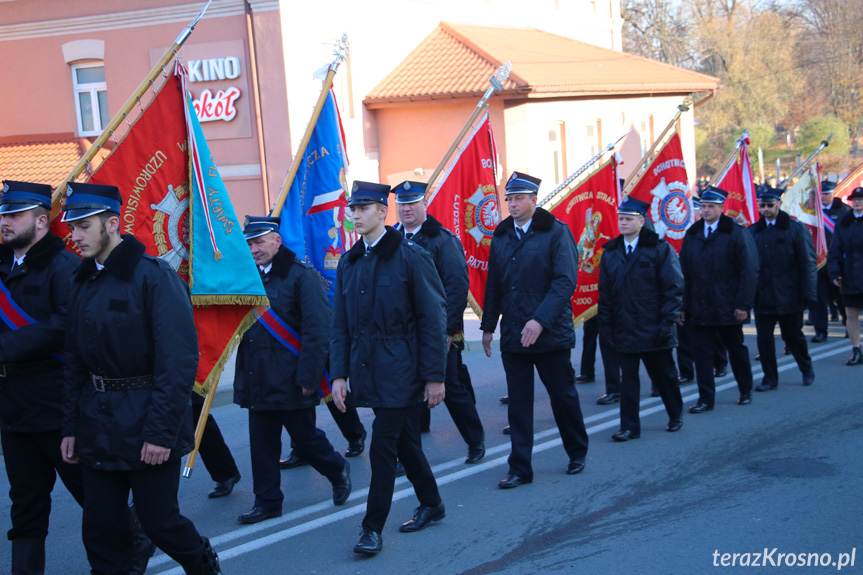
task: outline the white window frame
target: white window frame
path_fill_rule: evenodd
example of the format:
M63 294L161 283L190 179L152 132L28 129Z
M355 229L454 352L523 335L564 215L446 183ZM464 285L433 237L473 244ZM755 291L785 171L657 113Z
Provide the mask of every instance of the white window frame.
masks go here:
M101 120L101 113L98 96L98 92L103 91L107 92L107 86L106 82L97 82L93 83L79 84L77 80L77 69L94 68L100 67L104 69L104 62L93 62L84 64L73 64L71 67L73 86L74 105L76 112L78 136L97 136L101 134L104 129ZM83 124L82 112L79 100L79 94L89 93L90 97L94 128L92 131L85 130Z
M567 178L566 167L566 159L565 155L566 151L565 140L565 122L561 121L553 121L548 125L547 144L548 148L549 176L553 179L555 187L559 185ZM551 136L552 132L555 136L555 140L552 141Z

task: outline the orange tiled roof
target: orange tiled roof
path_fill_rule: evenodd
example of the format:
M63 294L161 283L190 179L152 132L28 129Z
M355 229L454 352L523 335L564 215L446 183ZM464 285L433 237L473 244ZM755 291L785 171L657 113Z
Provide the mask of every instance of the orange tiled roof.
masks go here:
M385 104L390 102L478 96L488 88L490 76L507 60L512 60L512 72L500 94L523 94L527 97L549 97L649 93L673 93L715 90L720 82L717 78L629 54L607 49L535 29L474 26L442 23L379 84L364 99L366 105Z
M20 142L0 144L0 180L8 180L28 181L48 184L55 186L59 184L83 154L78 139L70 138L68 139L53 139L42 141Z

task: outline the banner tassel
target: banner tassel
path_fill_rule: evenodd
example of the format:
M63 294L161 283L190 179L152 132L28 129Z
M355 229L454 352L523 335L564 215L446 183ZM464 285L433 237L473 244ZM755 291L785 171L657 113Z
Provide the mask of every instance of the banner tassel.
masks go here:
M214 253L214 260L217 261L221 260L223 257L223 256L220 250L216 250Z

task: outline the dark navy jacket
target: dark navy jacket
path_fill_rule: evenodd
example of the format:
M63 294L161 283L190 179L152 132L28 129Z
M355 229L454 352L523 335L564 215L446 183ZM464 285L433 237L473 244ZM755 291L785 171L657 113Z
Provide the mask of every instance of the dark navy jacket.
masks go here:
M831 280L841 277L842 281L841 289L843 294L863 294L863 218L855 218L853 210L849 210L839 222L834 231L834 236L828 252L828 266Z

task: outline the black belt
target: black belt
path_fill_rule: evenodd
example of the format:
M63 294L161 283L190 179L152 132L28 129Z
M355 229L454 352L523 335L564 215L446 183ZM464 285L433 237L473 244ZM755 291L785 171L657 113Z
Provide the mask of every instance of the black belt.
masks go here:
M151 375L125 378L109 378L91 373L91 379L97 392L116 391L128 391L146 389L151 389L153 386L153 379Z
M45 373L62 368L62 362L56 359L51 359L43 361L24 363L8 363L0 364L0 378L17 376L30 375L41 373Z

